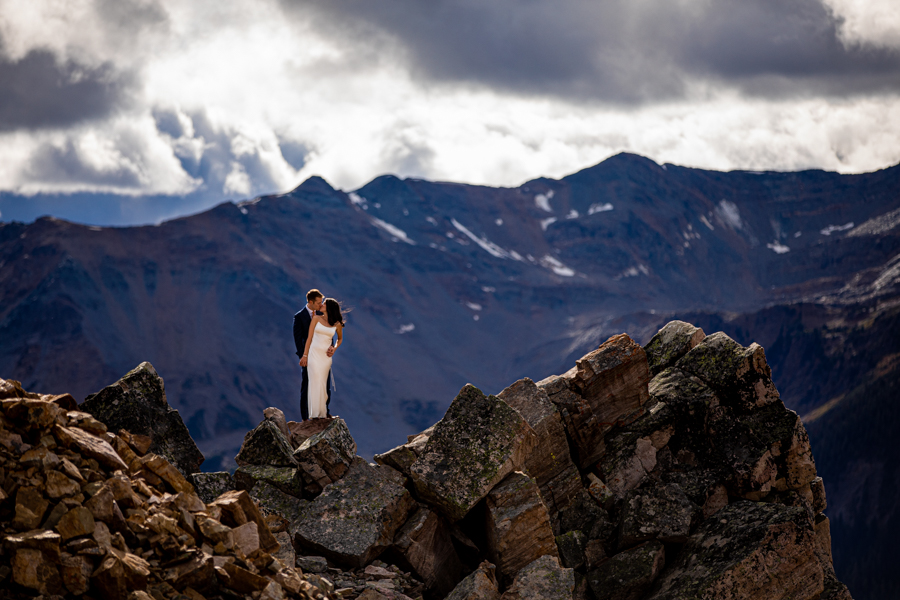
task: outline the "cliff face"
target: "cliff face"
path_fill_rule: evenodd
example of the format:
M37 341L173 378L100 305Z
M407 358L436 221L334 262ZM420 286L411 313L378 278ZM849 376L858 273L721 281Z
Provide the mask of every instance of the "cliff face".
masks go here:
M2 382L0 514L5 537L0 572L9 582L7 597L36 593L84 594L145 600L145 589L155 596L230 597L234 592L262 597L408 598L496 599L535 598L583 599L744 598L851 599L833 571L824 482L818 475L806 430L797 415L782 404L761 346L743 347L721 332L708 336L692 325L677 321L665 325L644 348L624 334L613 336L563 374L540 381L519 380L495 397L465 385L440 421L369 463L355 455L356 445L342 419L294 423L273 407L245 438L235 473L183 475L168 461L148 450L165 435L139 418L116 435L88 413L75 411L71 396L29 396L12 382ZM141 405L166 407L161 381L147 364L105 391L102 407L109 422Z

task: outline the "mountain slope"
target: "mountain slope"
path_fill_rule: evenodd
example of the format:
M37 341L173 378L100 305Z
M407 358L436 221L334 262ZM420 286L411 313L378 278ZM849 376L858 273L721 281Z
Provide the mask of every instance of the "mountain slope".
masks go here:
M99 389L146 359L165 377L170 402L180 410L212 470L230 464L243 435L267 405L281 406L293 419L298 412L299 373L290 332L291 317L302 305L305 291L314 286L352 306L345 345L335 357L336 392L332 408L352 425L363 456L386 449L390 442L435 421L467 381L491 392L522 376L538 379L559 369L561 356L571 358L605 339L603 327L634 311L752 311L771 303L834 295L855 281L868 281L900 251L900 232L890 215L900 207L900 167L852 177L816 171L796 173L722 173L657 164L635 155L621 155L560 180L538 179L516 188L494 188L381 177L349 195L314 177L289 194L219 206L205 213L148 227L96 229L52 219L0 225L0 372L33 388L67 388L80 398Z

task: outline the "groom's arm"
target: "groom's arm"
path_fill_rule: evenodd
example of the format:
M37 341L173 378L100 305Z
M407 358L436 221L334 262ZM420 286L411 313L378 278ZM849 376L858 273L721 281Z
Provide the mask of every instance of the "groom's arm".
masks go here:
M304 347L306 340L303 334L305 333L309 326L304 327L303 323L302 314L306 311L301 311L294 315L293 324L293 335L297 352L296 353L298 357L302 357Z

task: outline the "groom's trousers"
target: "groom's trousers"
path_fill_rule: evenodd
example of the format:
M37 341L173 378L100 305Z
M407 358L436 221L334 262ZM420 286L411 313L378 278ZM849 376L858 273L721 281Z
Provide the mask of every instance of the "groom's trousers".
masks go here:
M301 417L303 421L307 420L309 417L308 390L308 376L307 367L301 367L302 374L301 387ZM328 372L328 381L326 389L327 398L326 403L326 410L330 416L331 384L331 371Z

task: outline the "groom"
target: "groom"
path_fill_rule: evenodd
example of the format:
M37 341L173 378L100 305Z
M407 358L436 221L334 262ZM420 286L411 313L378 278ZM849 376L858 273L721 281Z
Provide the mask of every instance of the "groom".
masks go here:
M323 306L323 294L317 289L311 289L306 295L307 305L293 316L293 334L302 372L301 393L301 415L302 421L307 421L309 417L308 394L308 376L306 360L303 356L313 315L320 314ZM330 404L331 390L330 384L327 388L327 395L326 408ZM326 352L329 357L334 353L333 345ZM331 417L329 409L326 416Z

